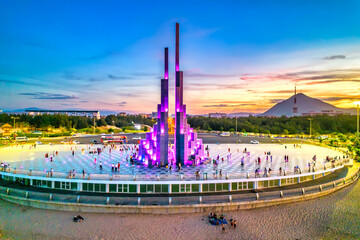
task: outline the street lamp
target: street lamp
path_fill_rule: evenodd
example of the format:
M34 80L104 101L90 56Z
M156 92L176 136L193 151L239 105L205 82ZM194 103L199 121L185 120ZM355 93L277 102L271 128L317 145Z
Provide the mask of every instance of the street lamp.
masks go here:
M15 120L18 119L20 118L18 117L11 116L11 120L12 118L14 121L14 132L15 130Z
M93 132L95 135L96 123L95 118L96 116L94 112L93 118L94 122L94 126L92 127L94 127Z
M236 135L238 135L237 132L238 132L237 129L237 115L236 118Z
M308 118L308 119L310 122L310 133L309 137L311 138L312 128L312 118Z
M357 105L357 131L356 135L357 141L359 138L359 107L360 101L355 102L353 103Z

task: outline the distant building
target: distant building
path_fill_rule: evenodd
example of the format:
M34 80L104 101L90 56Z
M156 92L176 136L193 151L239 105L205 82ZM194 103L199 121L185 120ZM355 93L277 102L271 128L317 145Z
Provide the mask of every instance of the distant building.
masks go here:
M126 116L128 114L125 112L120 112L116 115L119 116Z
M153 119L157 118L158 114L157 112L152 112L151 117Z
M311 116L326 115L330 116L343 115L350 115L350 113L345 113L342 111L327 110L323 110L320 112L312 112L302 113L302 116Z
M218 118L227 117L227 114L225 113L209 113L209 117Z
M81 116L88 117L93 118L91 117L96 117L96 119L100 119L101 116L99 111L80 110L35 110L29 109L31 110L25 110L25 112L29 115L33 116L38 115L48 114L50 115L59 114L63 114L69 116Z
M2 125L0 129L0 133L4 136L10 136L12 132L13 127L9 124L5 123L7 124Z
M144 118L151 118L149 117L153 114L149 114L141 113L139 114L137 114Z

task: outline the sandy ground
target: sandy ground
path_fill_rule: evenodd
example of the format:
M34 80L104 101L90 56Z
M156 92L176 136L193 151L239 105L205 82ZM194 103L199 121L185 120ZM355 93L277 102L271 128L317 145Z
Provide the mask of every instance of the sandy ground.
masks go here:
M360 239L360 202L358 197L360 193L360 182L357 183L326 197L308 201L266 208L225 213L227 219L234 218L239 222L236 230L226 227L226 233L222 233L221 227L209 225L206 214L158 215L135 215L113 214L80 213L86 220L80 223L73 223L72 218L77 212L67 212L51 211L25 207L0 200L0 231L3 239Z

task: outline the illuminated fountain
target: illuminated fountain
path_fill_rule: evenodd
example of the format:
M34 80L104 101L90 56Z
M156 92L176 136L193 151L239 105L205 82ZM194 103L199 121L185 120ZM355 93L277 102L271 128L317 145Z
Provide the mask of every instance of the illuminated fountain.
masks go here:
M205 160L204 151L202 140L197 138L197 133L187 124L186 113L186 105L183 104L183 72L179 70L179 24L176 22L176 43L175 66L175 127L174 146L169 144L168 113L169 110L168 105L168 48L165 48L165 59L164 79L161 79L161 104L158 104L158 110L157 123L146 135L146 139L141 140L139 148L139 160L151 167L155 165L179 164L186 165L200 164Z

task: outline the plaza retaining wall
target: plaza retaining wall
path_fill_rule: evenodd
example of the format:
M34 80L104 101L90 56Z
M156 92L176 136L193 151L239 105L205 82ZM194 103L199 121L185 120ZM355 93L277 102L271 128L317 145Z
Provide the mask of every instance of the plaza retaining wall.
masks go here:
M30 192L8 188L0 187L0 198L18 204L38 208L53 210L81 212L121 213L162 214L192 213L209 212L223 212L265 207L281 204L291 203L299 201L309 200L330 194L343 188L348 186L356 181L359 177L359 167L352 174L342 179L324 184L304 188L300 188L275 192L269 192L248 194L228 195L212 197L198 196L197 203L190 199L185 199L184 204L176 204L175 197L164 198L163 201L167 202L167 205L142 205L142 197L133 200L133 205L113 205L109 196L104 203L102 200L97 203L91 201L87 203L82 202L86 200L79 196L70 197L69 202L55 202L53 194L49 194L43 193L41 199L33 199Z

